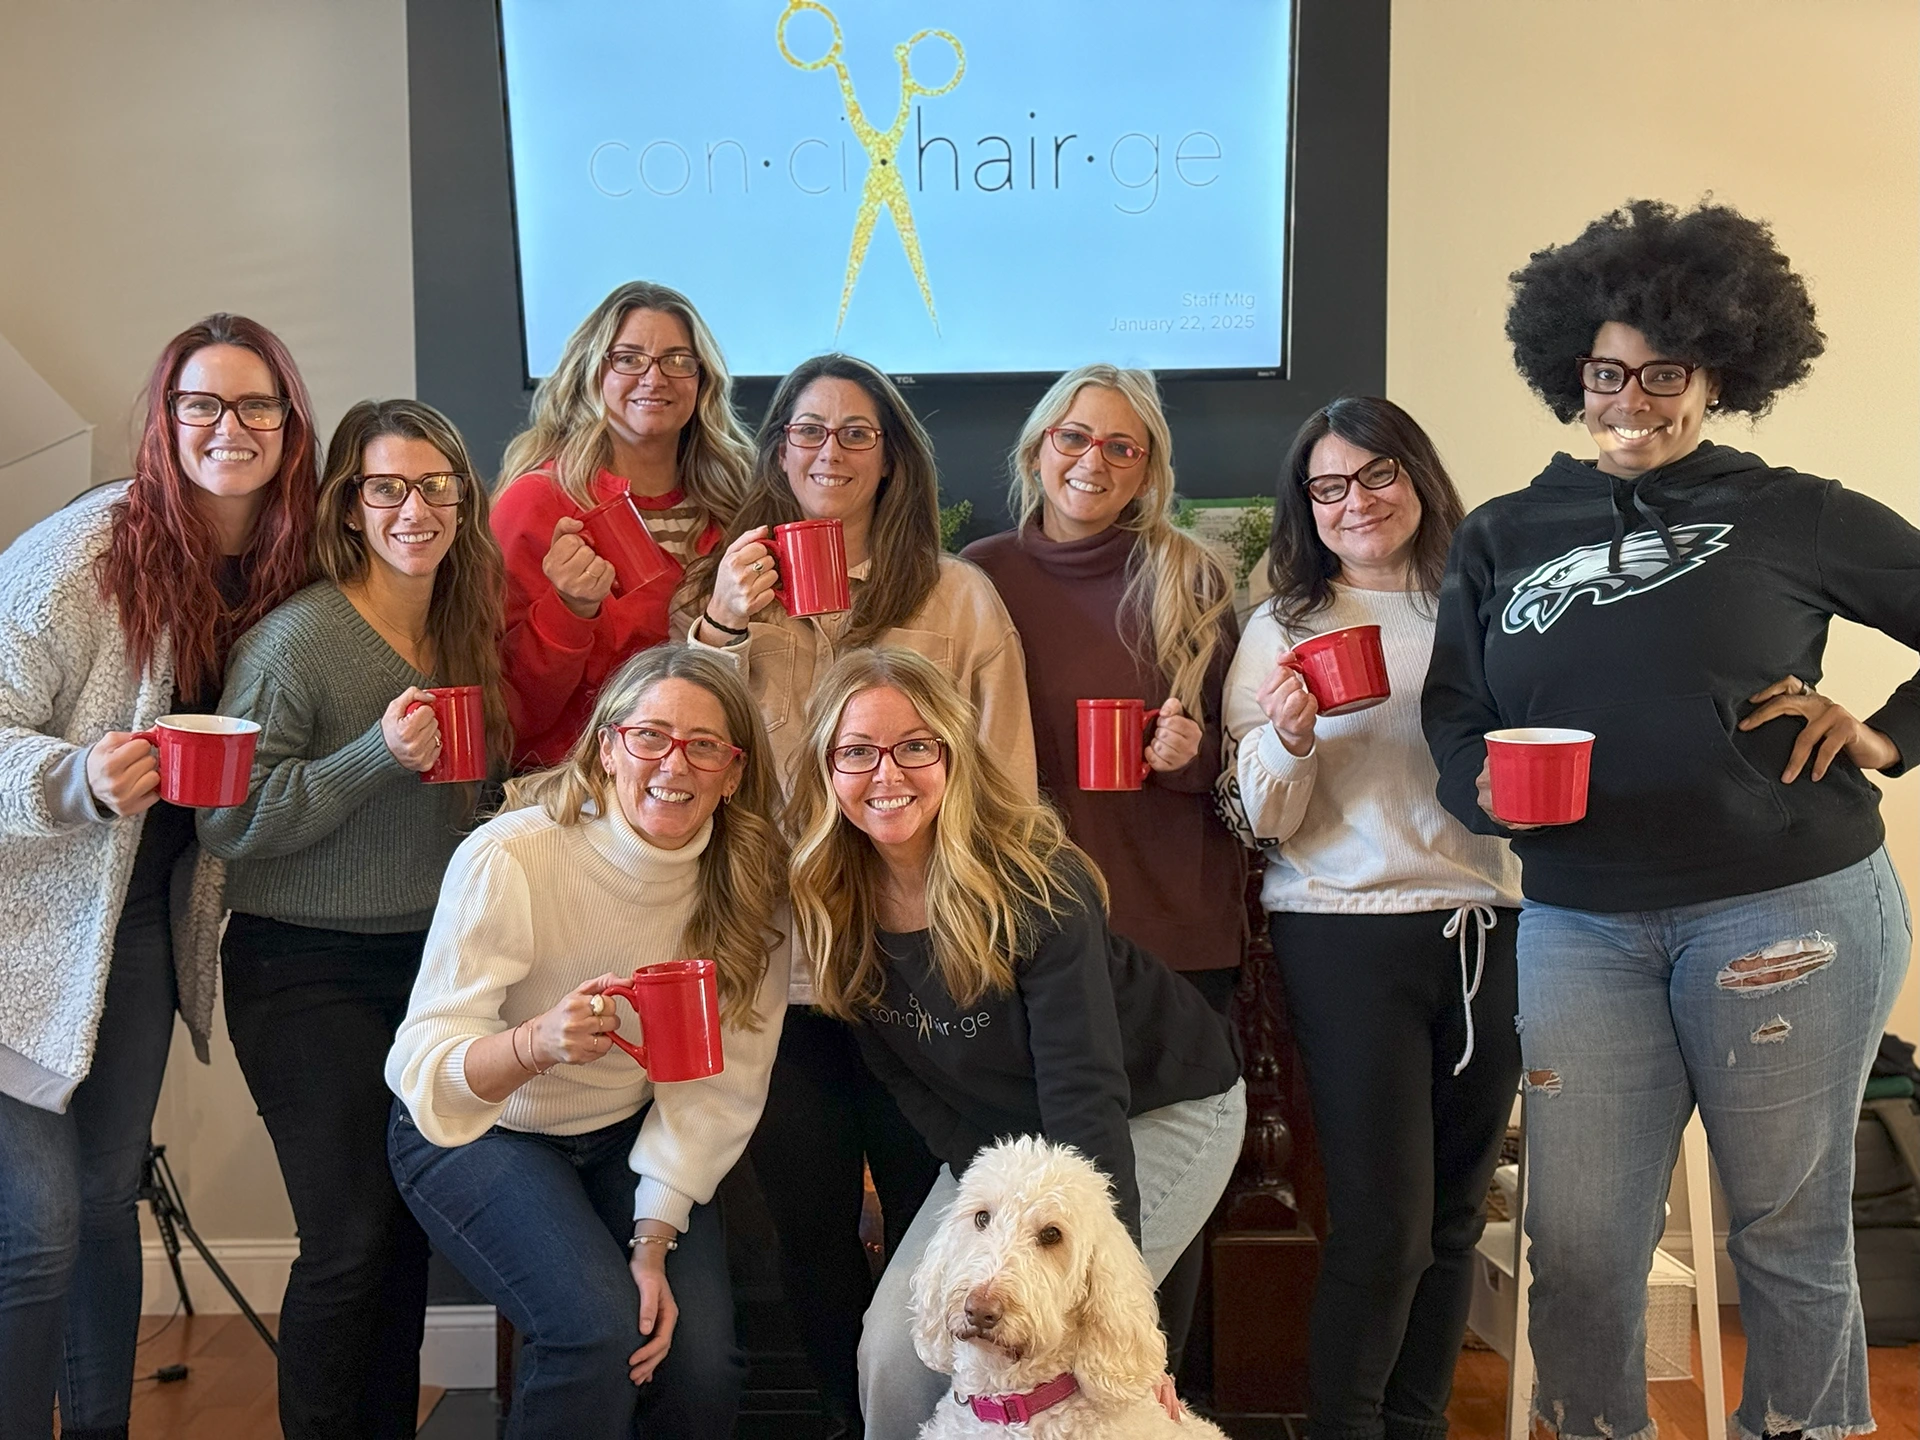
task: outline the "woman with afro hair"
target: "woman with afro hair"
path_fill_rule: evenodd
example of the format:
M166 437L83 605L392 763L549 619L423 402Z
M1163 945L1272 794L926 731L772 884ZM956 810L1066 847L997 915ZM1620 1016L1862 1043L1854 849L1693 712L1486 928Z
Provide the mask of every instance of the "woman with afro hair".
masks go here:
M1701 438L1707 411L1762 415L1825 348L1807 292L1763 224L1709 202L1687 212L1644 200L1592 222L1573 242L1540 251L1515 275L1507 328L1521 374L1561 420L1582 419L1599 450L1597 462L1556 455L1529 487L1480 506L1455 534L1422 711L1444 805L1479 833L1510 834L1524 868L1517 993L1528 1123L1532 1344L1538 1367L1535 1413L1559 1437L1650 1437L1643 1355L1647 1274L1684 1125L1697 1104L1723 1179L1748 1352L1738 1434L1834 1440L1871 1429L1864 1329L1853 1265L1849 1207L1858 1099L1908 961L1912 928L1867 770L1896 776L1920 756L1920 676L1906 681L1864 722L1816 690L1831 618L1841 615L1920 649L1920 533L1887 507L1828 481ZM1485 733L1520 726L1573 727L1594 733L1587 814L1571 825L1504 826L1491 810Z

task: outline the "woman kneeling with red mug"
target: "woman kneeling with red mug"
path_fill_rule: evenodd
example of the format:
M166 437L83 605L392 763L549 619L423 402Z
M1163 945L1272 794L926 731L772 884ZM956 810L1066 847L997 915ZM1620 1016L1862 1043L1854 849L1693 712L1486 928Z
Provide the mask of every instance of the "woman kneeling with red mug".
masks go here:
M784 848L771 817L778 790L759 713L729 662L680 645L635 656L600 691L589 726L565 764L510 785L508 811L479 828L451 862L411 1002L386 1067L395 1095L388 1152L402 1195L435 1244L526 1338L512 1410L513 1434L718 1439L730 1435L746 1364L736 1340L722 1224L712 1196L758 1122L786 1008L788 953L775 919L786 872Z

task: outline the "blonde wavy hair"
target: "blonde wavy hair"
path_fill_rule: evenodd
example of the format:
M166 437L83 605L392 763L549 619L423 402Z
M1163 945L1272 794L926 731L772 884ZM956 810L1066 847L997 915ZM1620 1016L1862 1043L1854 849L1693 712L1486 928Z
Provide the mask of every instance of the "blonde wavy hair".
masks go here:
M1079 887L1089 886L1106 909L1106 885L1093 861L1070 841L1060 816L1047 804L1027 799L999 762L979 744L977 709L937 665L912 650L885 647L847 652L830 668L812 693L807 712L804 760L797 767L784 821L793 846L790 879L796 938L813 960L816 1004L841 1019L856 1019L877 1001L884 987L884 959L875 943L882 864L869 838L842 815L834 792L830 757L847 703L862 691L890 687L906 697L945 745L946 787L937 815L926 897L933 962L952 1000L962 1006L1013 989L1015 966L1032 946L1037 922L1074 904Z
M698 535L711 523L727 529L743 497L755 457L752 442L732 407L732 380L716 339L690 301L674 288L648 281L631 281L616 288L583 320L568 341L555 368L535 389L528 426L508 444L502 463L501 488L545 466L562 489L582 509L596 504L591 483L612 461L612 446L602 389L607 353L627 316L635 310L652 310L676 316L686 327L701 367L694 415L680 434L677 462L678 479L688 501L699 511Z
M1045 499L1038 458L1048 430L1061 422L1084 387L1097 386L1115 391L1131 406L1148 435L1144 484L1114 523L1140 537L1130 558L1120 609L1120 631L1130 651L1166 676L1170 692L1196 721L1205 720L1203 697L1206 677L1227 637L1223 622L1233 609L1233 582L1224 564L1208 548L1173 525L1175 479L1172 460L1172 438L1153 373L1094 363L1066 373L1045 393L1027 419L1008 460L1011 477L1009 504L1021 529L1043 513Z
M752 1004L766 973L770 951L782 938L773 923L786 871L786 847L775 818L779 794L769 742L757 708L732 664L687 645L662 645L640 652L614 673L600 691L589 723L566 760L558 765L508 782L505 809L540 805L555 823L567 827L610 812L620 803L600 755L601 734L631 716L651 689L670 678L691 682L717 698L724 713L728 740L741 749L742 780L729 801L714 810L712 835L699 861L698 898L679 943L683 953L714 958L724 1023L742 1030L759 1028Z

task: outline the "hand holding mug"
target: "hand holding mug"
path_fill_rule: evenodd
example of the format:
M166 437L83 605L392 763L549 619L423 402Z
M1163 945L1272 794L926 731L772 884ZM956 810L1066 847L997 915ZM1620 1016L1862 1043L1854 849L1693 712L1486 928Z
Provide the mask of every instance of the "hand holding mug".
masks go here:
M1303 758L1312 751L1315 741L1315 727L1320 709L1302 673L1288 664L1294 652L1290 649L1278 657L1274 670L1256 692L1256 701L1273 726L1283 746L1297 758Z
M780 577L768 541L769 529L765 526L756 526L744 532L727 547L716 570L714 588L706 612L716 620L736 628L745 628L753 616L761 612L771 601Z
M1199 724L1185 714L1184 709L1176 698L1168 697L1159 708L1159 714L1145 752L1146 762L1152 770L1162 773L1178 771L1188 765L1198 756L1203 733Z
M555 1064L587 1064L600 1058L612 1048L607 1035L620 1024L612 999L602 996L601 991L621 978L610 973L588 980L528 1024L534 1067L542 1071Z
M158 802L160 781L158 758L153 747L146 739L137 739L129 732L107 732L89 749L85 766L87 783L95 799L112 814L119 816L138 815Z
M383 737L390 752L403 768L416 773L424 772L431 768L440 751L440 735L430 693L418 687L410 686L391 702L384 712L380 723Z
M639 1243L631 1247L630 1272L639 1293L638 1332L647 1339L629 1358L630 1379L636 1386L648 1383L668 1353L678 1317L678 1307L665 1273L667 1247L663 1244ZM668 1239L677 1233L665 1221L643 1220L636 1223L636 1234L655 1234Z
M1781 783L1793 783L1812 757L1811 779L1816 782L1824 778L1834 759L1844 751L1862 771L1885 768L1901 761L1900 749L1890 737L1865 725L1839 704L1817 693L1812 685L1790 675L1747 698L1757 707L1738 723L1739 731L1749 731L1785 715L1803 716L1804 725L1790 753Z
M1476 779L1476 795L1478 806L1490 818L1509 831L1524 831L1545 828L1541 825L1521 823L1504 820L1496 814L1492 806L1491 757L1483 759L1483 765Z
M599 556L581 535L584 526L578 519L563 516L557 521L549 549L542 563L543 572L567 607L582 618L591 619L597 616L601 604L612 591L615 580L615 568L611 562Z

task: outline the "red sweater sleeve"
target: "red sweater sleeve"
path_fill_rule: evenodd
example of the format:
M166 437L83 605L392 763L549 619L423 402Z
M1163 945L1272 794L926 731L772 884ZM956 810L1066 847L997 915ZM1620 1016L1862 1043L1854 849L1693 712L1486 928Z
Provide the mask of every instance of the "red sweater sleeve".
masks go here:
M562 516L578 517L580 511L547 475L536 472L516 478L498 497L491 511L491 525L504 555L507 583L503 673L509 684L510 712L516 736L531 737L545 734L559 722L570 698L582 683L598 622L580 617L567 607L543 572L543 560L551 546L554 526Z

